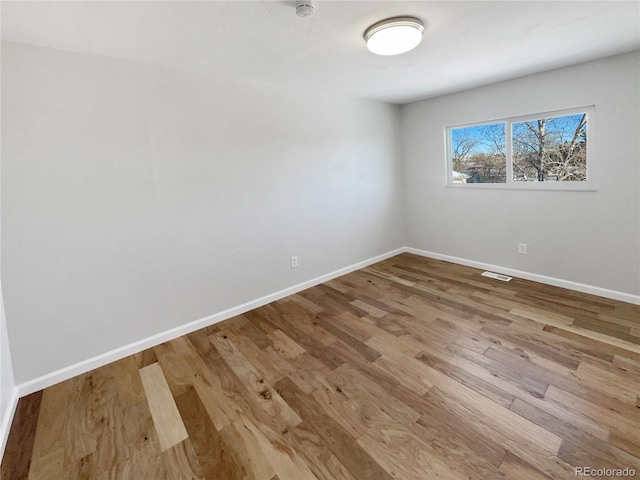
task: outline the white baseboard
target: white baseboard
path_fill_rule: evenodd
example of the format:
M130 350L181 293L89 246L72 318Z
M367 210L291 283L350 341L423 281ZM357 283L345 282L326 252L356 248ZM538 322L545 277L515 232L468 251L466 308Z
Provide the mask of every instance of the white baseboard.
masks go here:
M160 333L58 370L18 385L18 395L22 397L100 367L128 356L203 328L262 306L285 297L346 274L389 258L404 252L405 248L400 248L334 271L248 302Z
M17 387L12 390L5 412L0 412L2 415L0 425L0 458L3 458L9 434L12 424L19 399L19 393Z
M19 397L25 396L60 382L170 340L251 310L319 284L405 252L427 257L505 274L511 276L525 279L630 303L640 305L640 296L625 293L565 280L493 265L409 247L403 247L340 269L223 311L138 341L42 376L21 384L17 388Z
M406 252L426 257L490 271L537 282L594 295L638 305L640 305L640 296L575 282L518 270L484 263L466 259L408 247L402 249Z

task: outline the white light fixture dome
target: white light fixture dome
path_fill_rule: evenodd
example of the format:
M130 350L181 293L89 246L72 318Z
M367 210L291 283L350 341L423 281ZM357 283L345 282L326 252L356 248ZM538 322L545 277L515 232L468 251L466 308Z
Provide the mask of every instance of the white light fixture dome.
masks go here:
M366 30L364 34L368 49L374 54L383 55L395 55L407 52L414 48L421 42L424 29L424 25L422 21L415 17L396 17L383 20L373 25Z

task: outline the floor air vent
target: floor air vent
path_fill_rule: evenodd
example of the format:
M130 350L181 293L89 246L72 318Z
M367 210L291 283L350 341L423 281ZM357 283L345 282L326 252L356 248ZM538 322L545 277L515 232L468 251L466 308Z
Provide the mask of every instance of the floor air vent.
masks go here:
M496 279L507 282L511 280L513 278L508 276L492 272L486 271L482 273L482 276L484 276Z

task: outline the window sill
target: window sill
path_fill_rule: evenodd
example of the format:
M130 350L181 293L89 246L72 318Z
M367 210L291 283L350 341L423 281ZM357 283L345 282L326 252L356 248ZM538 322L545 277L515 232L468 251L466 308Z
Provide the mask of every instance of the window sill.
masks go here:
M595 186L582 184L559 185L555 183L514 183L508 184L468 183L461 183L457 184L445 184L445 188L475 190L473 189L513 190L540 191L567 191L590 192L594 192L598 190Z

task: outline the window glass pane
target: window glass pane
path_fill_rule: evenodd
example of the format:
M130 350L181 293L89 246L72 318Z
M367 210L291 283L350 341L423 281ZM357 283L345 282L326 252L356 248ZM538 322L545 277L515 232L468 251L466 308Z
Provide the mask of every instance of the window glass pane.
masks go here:
M576 114L515 123L512 124L512 138L513 180L530 182L569 181L587 181L587 114Z
M506 183L505 123L497 123L485 125L464 127L451 130L451 154L453 171L452 176L453 183Z

